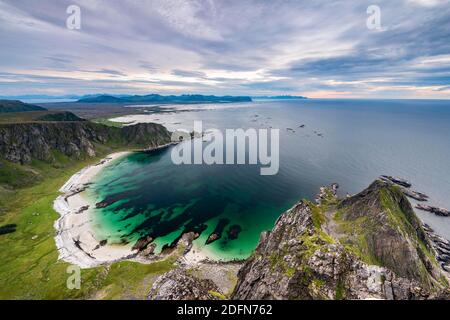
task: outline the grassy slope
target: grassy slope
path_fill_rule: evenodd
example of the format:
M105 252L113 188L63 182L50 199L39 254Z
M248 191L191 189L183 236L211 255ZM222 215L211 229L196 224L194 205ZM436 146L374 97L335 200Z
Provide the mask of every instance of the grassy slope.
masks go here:
M69 264L57 260L58 254L54 240L55 231L52 225L59 215L53 210L53 201L58 195L58 190L72 175L85 166L95 162L99 158L75 162L61 158L58 162L58 167L40 163L33 164L33 170L37 168L41 181L32 187L13 191L0 187L0 225L11 224L17 224L17 232L0 236L0 299L75 299L98 298L105 299L128 298L144 299L155 276L170 270L174 261L173 256L164 261L146 265L130 262L124 262L116 263L109 267L105 267L83 270L81 274L82 282L80 290L69 290L66 286L67 277L71 275L66 273Z
M105 125L107 126L116 127L120 128L123 127L124 123L111 121L109 119L105 118L97 118L99 119L95 119L91 120L92 122Z

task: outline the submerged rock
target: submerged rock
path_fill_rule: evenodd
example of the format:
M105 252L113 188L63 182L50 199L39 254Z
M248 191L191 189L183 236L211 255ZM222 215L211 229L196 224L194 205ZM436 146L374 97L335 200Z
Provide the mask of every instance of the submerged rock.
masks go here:
M110 201L104 200L105 201L101 201L95 204L96 209L106 208L107 207L114 203L114 201Z
M136 250L141 251L145 249L154 239L150 236L145 236L143 237L142 237L133 245L132 250Z
M230 222L230 220L225 218L221 219L220 219L215 228L213 232L210 234L205 243L207 245L212 243L216 241L222 237L222 234L224 229Z
M238 225L233 225L231 226L230 226L227 232L227 238L230 240L234 240L238 238L239 234L242 230L242 227Z

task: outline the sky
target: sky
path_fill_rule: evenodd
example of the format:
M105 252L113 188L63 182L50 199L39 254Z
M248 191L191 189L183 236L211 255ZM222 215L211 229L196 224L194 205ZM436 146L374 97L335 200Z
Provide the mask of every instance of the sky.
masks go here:
M450 0L390 0L386 1L264 0L165 0L157 1L133 0L0 0L0 95L46 94L51 95L107 93L112 94L173 94L192 93L226 95L302 95L312 98L397 98L450 99ZM71 4L80 7L80 30L70 30L66 23L70 15L66 11ZM373 23L373 11L367 9L374 4L381 10L379 28L367 27L368 18Z

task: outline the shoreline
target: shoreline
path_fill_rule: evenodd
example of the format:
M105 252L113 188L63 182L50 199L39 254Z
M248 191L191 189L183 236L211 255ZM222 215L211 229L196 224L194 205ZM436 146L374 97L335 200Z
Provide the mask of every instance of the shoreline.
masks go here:
M92 221L90 207L93 204L82 194L97 173L98 173L111 162L131 153L131 151L112 153L96 164L88 166L73 175L60 189L61 195L54 199L53 208L61 216L54 222L54 227L57 232L55 238L56 247L59 253L58 259L78 266L82 268L90 268L113 262L130 258L135 255L131 250L131 246L126 246L100 245L100 241L95 238L90 225Z
M99 172L113 161L132 153L134 151L125 151L110 154L95 164L87 166L71 176L59 190L61 194L53 201L53 208L60 216L54 223L54 227L56 231L55 242L59 254L58 259L77 266L83 269L92 268L111 263L126 260L135 261L141 263L149 263L160 260L147 259L139 255L137 251L132 249L132 244L124 245L113 245L106 243L102 243L102 239L97 239L94 234L91 224L93 223L91 208L96 206L83 194L88 187L92 180ZM180 258L180 263L192 266L198 265L204 262L218 262L212 256L201 250L200 246L192 243L190 250L184 253ZM170 143L151 149L154 150L168 147L175 143Z

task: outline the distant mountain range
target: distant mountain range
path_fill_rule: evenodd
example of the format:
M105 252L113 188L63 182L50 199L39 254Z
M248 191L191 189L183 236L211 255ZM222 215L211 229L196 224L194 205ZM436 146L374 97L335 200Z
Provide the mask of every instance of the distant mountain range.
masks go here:
M304 96L283 95L267 96L221 96L194 94L172 95L162 95L158 94L140 95L118 94L111 94L101 93L101 94L73 95L63 95L57 96L33 94L29 95L4 96L0 95L0 99L9 100L19 100L31 103L62 102L67 101L72 101L84 103L218 103L241 102L251 102L253 99L258 100L289 100L308 99Z
M35 111L45 111L46 109L39 106L34 105L21 102L22 101L14 100L0 100L0 113L18 112Z
M282 95L277 95L279 96L258 96L252 97L253 99L268 100L291 100L304 99L308 99L307 97L301 96Z
M151 94L147 95L135 95L125 96L101 95L81 98L76 102L85 103L190 103L219 103L242 102L251 102L253 98L246 96L225 96L203 95L171 95L165 96L157 94Z

